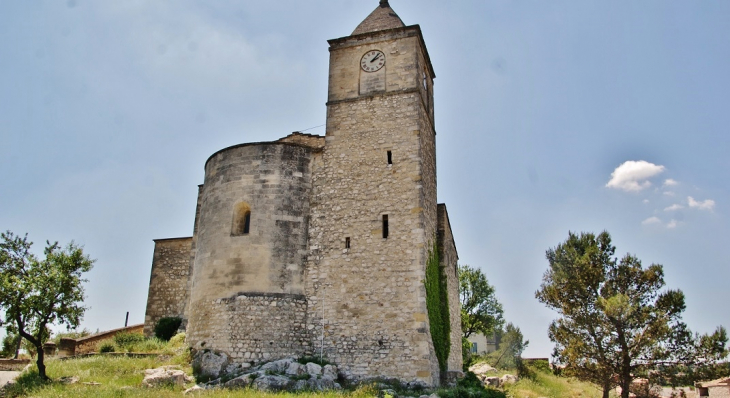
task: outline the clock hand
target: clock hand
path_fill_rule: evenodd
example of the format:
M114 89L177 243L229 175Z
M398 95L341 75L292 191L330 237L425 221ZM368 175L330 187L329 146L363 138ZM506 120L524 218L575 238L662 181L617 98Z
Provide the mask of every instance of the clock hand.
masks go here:
M374 57L370 62L371 63L377 60L382 54L383 53L380 53Z

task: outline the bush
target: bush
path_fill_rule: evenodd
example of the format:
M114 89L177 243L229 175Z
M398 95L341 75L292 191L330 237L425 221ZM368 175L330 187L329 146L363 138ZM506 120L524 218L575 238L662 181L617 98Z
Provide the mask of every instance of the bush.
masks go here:
M105 341L100 344L99 345L98 350L100 353L104 353L115 352L115 347L113 343L109 341Z
M154 330L155 336L161 340L165 341L169 341L177 332L179 328L182 323L182 319L178 317L162 317L157 323Z
M143 342L145 339L143 335L139 333L121 332L114 335L113 339L115 344L120 348L124 348L130 346Z
M306 365L308 363L314 363L324 367L324 366L332 364L325 358L321 358L321 360L319 356L304 356L297 359L298 363Z
M439 391L439 396L443 398L507 398L504 392L484 387L482 383L473 372L466 372L464 378L458 380L457 385L455 388L448 389Z

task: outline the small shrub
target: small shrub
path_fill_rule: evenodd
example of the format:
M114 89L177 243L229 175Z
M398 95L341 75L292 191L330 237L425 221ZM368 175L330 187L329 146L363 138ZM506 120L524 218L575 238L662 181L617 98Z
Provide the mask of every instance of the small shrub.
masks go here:
M182 319L178 317L162 317L157 323L154 330L155 336L156 337L164 341L169 341L177 332L179 328L182 323Z
M169 346L177 348L178 347L184 347L185 345L186 334L184 333L178 333L172 337L168 342Z
M115 352L115 347L113 343L109 341L106 341L99 344L98 352L103 353Z
M443 390L439 390L438 395L442 398L507 398L507 395L502 391L491 389L487 389L482 387L478 388L469 388L458 386L454 388Z
M319 356L304 356L297 359L298 363L306 365L308 363L314 363L319 365L322 366L330 365L331 363L325 358L321 358L321 360Z
M145 339L143 335L139 333L121 332L114 335L113 339L115 344L120 348L124 348L143 342Z

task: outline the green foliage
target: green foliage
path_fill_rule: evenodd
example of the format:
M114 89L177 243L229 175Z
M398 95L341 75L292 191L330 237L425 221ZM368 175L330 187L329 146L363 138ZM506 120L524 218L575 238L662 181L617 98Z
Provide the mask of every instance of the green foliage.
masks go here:
M304 356L297 359L298 363L306 365L308 363L314 363L324 367L324 366L332 364L331 362L326 359L328 358L321 358L318 356Z
M12 330L8 330L6 335L2 341L2 348L0 351L0 357L7 358L16 358L20 347L21 337L16 333Z
M720 329L712 335L694 336L680 318L685 306L683 293L678 290L662 290L665 284L662 265L653 264L645 269L637 257L628 254L620 259L616 258L610 235L605 231L597 236L590 233L570 234L566 241L547 251L549 265L536 298L561 315L549 328L549 337L556 344L553 355L560 363L566 365L565 373L600 385L606 398L611 389L618 384L623 387L623 396L628 397L630 383L636 374L646 373L651 369L666 370L668 364L688 365L710 364L727 355L725 348L727 337Z
M450 349L450 322L447 283L445 273L440 265L438 245L434 242L429 252L426 267L426 277L425 281L426 297L430 329L432 339L435 351L442 374L446 371L448 358Z
M48 242L44 251L45 257L42 261L30 252L32 242L28 241L27 236L21 238L8 231L0 235L0 309L4 310L4 317L0 323L13 325L21 337L33 345L38 354L37 364L40 378L46 378L42 345L51 336L47 326L53 324L65 325L70 328L77 327L86 309L81 304L84 299L84 295L82 274L91 270L94 261L84 254L82 248L72 242L62 249L57 243Z
M179 328L182 323L182 319L178 317L164 317L159 320L155 326L154 331L155 337L165 341L169 341L177 332Z
M515 369L521 374L525 370L522 363L521 354L530 342L525 340L520 328L509 322L501 334L499 349L493 352L488 355L489 363L496 368L509 369Z
M490 285L486 277L481 270L473 268L467 265L460 265L458 269L459 285L459 294L461 305L461 316L462 332L464 337L468 337L475 333L479 333L487 336L492 335L495 331L500 329L504 323L502 306L497 299L494 287Z
M443 398L507 398L507 395L501 391L484 387L482 382L478 379L474 373L470 372L466 372L465 377L459 380L456 387L448 389L439 390L438 395Z
M474 356L472 353L472 343L466 338L462 336L462 350L463 370L466 371L473 364L474 360Z
M100 343L98 347L98 351L101 353L106 353L115 352L115 346L112 342L108 341L104 341Z
M121 348L123 348L137 344L138 344L146 340L141 333L123 332L119 332L114 335L113 340L115 345Z

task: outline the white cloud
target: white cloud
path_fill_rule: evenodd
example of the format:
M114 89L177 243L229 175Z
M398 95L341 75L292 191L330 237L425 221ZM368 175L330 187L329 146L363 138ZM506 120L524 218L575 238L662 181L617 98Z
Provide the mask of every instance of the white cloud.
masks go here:
M671 229L673 229L677 227L678 223L676 220L672 219L666 226L666 228Z
M629 192L634 192L643 190L651 186L651 182L647 180L661 173L665 170L664 166L654 164L642 160L638 161L626 161L618 167L612 172L610 181L605 186L611 188L618 189Z
M662 193L664 194L663 195L672 197L675 196L675 193L671 191L666 191Z
M692 196L688 197L688 204L690 208L696 208L702 210L713 210L715 205L715 201L710 199L709 199L702 201L698 201L693 198Z
M643 203L646 204L650 203L649 199L645 199L644 198Z
M664 182L663 186L675 186L679 184L676 180L670 179L666 179Z
M661 221L658 217L654 217L656 216L645 219L646 220L642 221L642 225L647 225L660 224L661 222Z
M685 207L679 204L674 204L670 206L665 208L664 211L674 211L679 210L684 208Z

